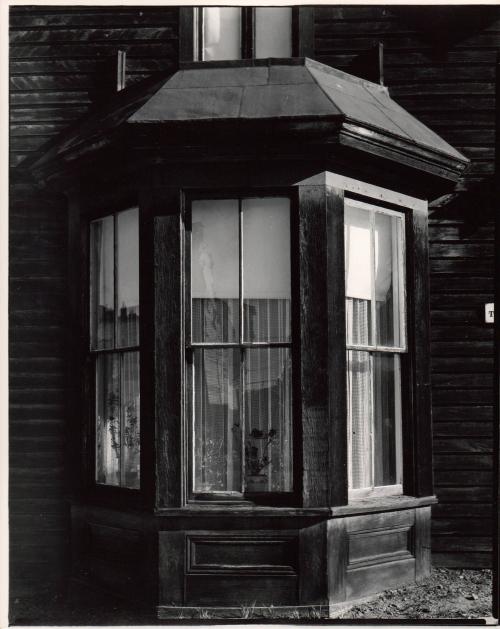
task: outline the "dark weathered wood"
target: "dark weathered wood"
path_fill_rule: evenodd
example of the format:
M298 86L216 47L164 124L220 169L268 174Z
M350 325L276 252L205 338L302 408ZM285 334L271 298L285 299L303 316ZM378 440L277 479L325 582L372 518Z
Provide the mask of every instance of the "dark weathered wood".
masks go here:
M307 603L316 605L328 603L327 565L328 557L327 534L327 523L323 522L302 528L299 533L299 603L303 604Z
M415 510L415 536L416 580L419 581L429 576L431 569L431 507L424 507Z
M156 507L181 506L181 456L182 380L182 367L184 359L182 355L181 298L182 293L181 230L179 196L176 191L171 191L160 208L157 204L156 209L164 215L155 217L154 240L155 274L154 281L155 290L154 303L155 312L154 331L155 337L154 356L155 406L156 428L155 432L156 464Z
M194 7L179 7L179 62L188 62L194 60L194 34L193 30L194 24Z
M303 506L328 506L329 498L329 436L330 430L328 401L328 346L327 259L326 191L324 186L300 186L299 192L300 270L300 326L301 334L300 345L302 421Z
M493 485L493 544L491 560L493 575L492 600L492 615L498 619L500 615L500 516L500 414L500 318L497 314L495 321L494 368L494 429L493 444L494 448ZM498 104L500 96L500 52L497 57L496 70L496 98L497 102L496 115L497 134L495 147L496 151L495 164L496 180L495 191L497 200L500 195L500 108ZM497 220L495 235L495 303L497 312L500 308L500 231L498 225L500 215L497 208L495 219Z
M338 518L328 521L327 526L327 551L328 573L328 596L330 604L340 603L345 601L347 596L346 584L348 557L348 538L345 519Z
M343 271L344 265L344 191L336 188L326 188L327 264L327 285L328 295L327 299L328 327L328 378L330 435L329 458L330 477L329 482L329 505L334 506L346 504L348 479L347 466L347 422L343 419L347 417L346 382L346 352L341 350L345 345L345 280Z
M409 481L410 493L417 496L433 495L432 474L431 394L430 387L429 325L428 226L427 211L416 208L408 219L407 224L410 233L407 243L407 262L410 291L408 295L408 341L409 349L408 360L410 365L411 383L408 392L411 400L413 433L411 438L403 433L405 453L407 462L405 466L407 471L405 483ZM408 469L408 463L412 469Z

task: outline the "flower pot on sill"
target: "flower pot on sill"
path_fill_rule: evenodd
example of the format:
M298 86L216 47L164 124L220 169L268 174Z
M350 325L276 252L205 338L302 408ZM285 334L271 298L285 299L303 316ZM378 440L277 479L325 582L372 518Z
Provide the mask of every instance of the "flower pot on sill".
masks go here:
M259 474L255 475L248 475L246 478L246 491L250 493L258 493L265 492L268 487L268 476L265 474Z

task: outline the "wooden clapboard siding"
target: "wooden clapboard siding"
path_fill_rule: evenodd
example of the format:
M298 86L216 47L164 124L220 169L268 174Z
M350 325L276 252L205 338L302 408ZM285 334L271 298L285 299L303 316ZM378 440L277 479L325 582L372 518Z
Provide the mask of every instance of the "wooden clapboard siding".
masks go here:
M93 103L102 99L106 81L110 89L109 64L119 49L127 52L127 86L156 73L172 71L176 68L178 44L177 7L41 7L27 6L10 8L10 101L11 111L10 147L11 163L15 167L27 156L37 152L45 142L56 135L70 123L81 117Z
M495 106L495 64L500 45L500 11L497 6L483 21L472 15L470 28L462 28L462 35L438 43L440 35L410 21L401 10L385 6L345 7L328 6L315 9L316 59L347 71L357 55L380 41L384 43L384 75L392 96L404 107L472 160L471 170L458 189L470 188L474 191L454 203L432 211L430 222L431 354L432 359L434 479L440 505L433 509L433 538L434 561L437 565L478 567L488 565L491 540L493 398L493 328L484 323L484 304L493 301L493 265L494 223L487 192L491 187L494 170ZM418 7L428 14L428 24L432 24L434 7Z
M35 199L32 187L20 184L11 187L9 252L10 258L9 298L10 302L9 356L10 363L9 384L10 425L9 432L10 460L10 512L10 588L13 596L32 594L48 588L59 587L65 582L69 540L69 516L66 500L68 479L64 468L66 421L65 404L66 388L64 359L66 281L62 261L66 256L66 232L63 200L59 197Z
M62 199L53 198L31 186L21 168L15 179L25 183L12 184L10 208L10 509L10 589L12 597L35 595L46 589L61 590L67 581L69 566L69 518L67 498L70 487L66 457L67 418L66 403L67 265L67 239L66 210ZM11 167L16 167L27 157L35 156L44 144L86 113L112 86L108 66L119 49L127 52L127 85L156 73L172 71L177 63L177 9L173 7L53 7L40 5L11 7L10 14L10 144Z

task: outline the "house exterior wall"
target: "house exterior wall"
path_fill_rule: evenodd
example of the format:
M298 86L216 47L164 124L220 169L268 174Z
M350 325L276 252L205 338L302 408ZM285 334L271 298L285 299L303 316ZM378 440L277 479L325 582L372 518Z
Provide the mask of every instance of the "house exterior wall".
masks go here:
M381 40L385 47L385 80L395 100L473 160L471 170L456 200L433 210L431 217L431 296L435 485L440 504L434 508L433 537L434 564L475 567L488 565L491 542L491 497L493 369L493 329L484 324L483 304L493 300L493 219L488 197L494 169L495 63L500 44L500 8L495 8L484 21L472 21L461 37L453 41L444 41L399 11L376 7L322 7L315 10L315 59L347 71L355 56ZM59 589L67 572L69 480L64 449L67 440L65 342L66 309L64 297L69 275L64 201L34 188L20 171L11 181L10 266L10 375L11 397L10 440L11 596L33 593L44 586ZM108 8L12 7L10 17L11 167L37 154L41 146L102 100L103 88L111 84L109 68L117 50L127 51L127 85L158 72L175 70L178 56L178 10L173 7Z
M469 12L461 22L448 25L455 39L448 42L446 31L434 31L412 23L411 16L388 7L368 7L320 7L315 11L315 47L317 60L347 70L356 55L381 40L384 44L384 66L385 82L396 101L472 160L471 169L457 189L462 191L453 202L436 207L430 212L430 247L431 333L435 491L440 503L433 508L432 548L434 565L458 567L484 567L489 565L491 552L493 389L493 326L484 323L484 304L493 301L493 247L494 229L492 205L495 121L495 65L500 46L500 12L497 6L484 20ZM433 7L419 7L420 19L429 26L433 21Z

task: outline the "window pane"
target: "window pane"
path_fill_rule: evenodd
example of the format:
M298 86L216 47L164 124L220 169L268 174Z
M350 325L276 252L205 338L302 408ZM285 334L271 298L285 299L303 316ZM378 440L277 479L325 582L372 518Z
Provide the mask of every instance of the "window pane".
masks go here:
M289 342L291 338L291 318L290 314L291 294L290 263L290 204L288 198L255 198L242 200L243 222L243 295L244 317L244 341L249 342Z
M404 270L399 263L399 256L402 238L402 221L397 217L384 214L375 213L375 288L377 332L377 345L391 347L403 345L400 321L405 313L400 312L402 300L400 293L400 276L404 274Z
M373 355L374 405L374 428L375 482L376 486L397 484L401 482L401 473L399 467L398 455L401 451L401 434L400 430L401 412L399 365L399 355L376 353Z
M203 200L192 202L191 280L192 308L192 342L238 342L239 336L239 205L237 200Z
M245 484L247 492L284 492L292 490L292 422L291 393L291 351L287 348L260 348L245 350L244 388L245 420L246 433L245 438Z
M241 9L238 7L211 7L209 8L203 8L203 60L228 60L241 58Z
M194 354L194 491L199 493L223 491L241 491L241 454L242 450L240 420L239 399L240 373L240 351L233 349L195 349Z
M121 440L120 417L120 391L119 368L119 356L113 354L97 355L96 366L96 482L113 485L120 485L120 449Z
M350 489L367 488L372 486L371 408L372 404L370 364L370 353L361 351L347 351L347 403L350 465Z
M139 377L139 352L127 352L122 355L121 386L121 410L123 426L123 464L122 485L131 488L139 488L140 484L140 400Z
M137 345L139 341L139 249L138 226L138 209L134 208L119 213L116 218L117 222L117 319L117 346L123 347Z
M372 252L370 220L370 212L346 205L345 210L345 277L346 299L346 341L348 345L371 345L372 341L371 327L372 323L371 303L372 297Z
M108 216L103 219L92 221L90 225L90 326L91 348L96 349L112 348L114 343L114 216Z
M266 7L255 8L255 58L278 57L292 57L292 7L286 7L275 8Z

